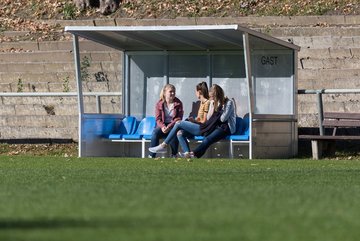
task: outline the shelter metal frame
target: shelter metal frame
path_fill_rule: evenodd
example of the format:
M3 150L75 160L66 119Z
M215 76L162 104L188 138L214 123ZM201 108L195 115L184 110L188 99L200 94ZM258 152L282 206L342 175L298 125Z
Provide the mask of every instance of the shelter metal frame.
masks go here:
M102 26L95 27L91 26L69 26L65 27L65 31L73 34L73 42L76 77L78 92L79 128L79 157L85 156L82 137L84 119L85 115L84 111L83 94L81 80L80 62L79 41L79 37L84 38L105 45L123 52L123 97L122 106L125 115L130 113L130 95L129 91L130 81L130 63L129 54L133 51L141 51L150 55L152 51L162 51L166 57L170 51L203 51L243 51L244 53L246 78L248 86L248 106L250 122L249 145L249 159L253 158L253 132L254 108L255 103L253 86L251 58L249 36L253 36L273 43L285 48L294 50L294 59L297 60L297 52L300 48L294 44L283 41L259 32L236 25L190 25L188 26ZM293 116L276 116L275 121L285 121L290 118L292 122L297 114L297 102L295 93L294 97L293 106ZM294 62L294 89L297 90L297 61ZM169 63L167 58L164 67L165 73L168 73ZM209 80L211 83L211 74L212 68L210 59L209 64ZM293 145L297 144L297 133L293 133L293 139L296 140ZM167 83L169 80L169 75L163 75ZM296 147L293 152L297 152Z

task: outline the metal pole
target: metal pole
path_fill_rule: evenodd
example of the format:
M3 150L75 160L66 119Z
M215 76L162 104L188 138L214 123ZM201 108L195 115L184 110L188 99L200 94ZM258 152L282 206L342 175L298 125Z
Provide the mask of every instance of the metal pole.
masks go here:
M82 122L84 111L83 99L82 84L81 72L79 47L79 43L78 36L74 35L73 36L73 40L74 56L75 64L76 76L78 95L78 107L79 115L78 128L79 142L78 157L82 157L84 153L82 142Z
M293 113L294 118L298 119L298 97L297 93L298 87L298 61L297 63L298 55L298 51L292 49L293 53L293 74L292 78L293 82L293 91L294 89L293 96L294 94L293 101L294 101L292 113ZM297 156L298 154L298 124L297 120L293 122L292 123L292 127L293 153L293 157Z
M165 51L164 62L165 60L164 67L164 78L165 84L169 84L169 56L168 52Z
M319 131L321 136L324 135L323 120L323 108L322 95L322 91L318 91L320 92L317 92L317 96L318 112L318 117L319 127Z
M208 74L207 78L209 86L209 87L212 86L213 69L213 56L208 50L207 54L208 64Z
M298 92L298 94L316 94L319 92L321 92L323 94L358 94L360 93L360 89L299 89Z
M123 96L125 111L124 109L124 113L126 116L130 115L130 59L129 55L125 52L124 53L124 65L125 67L123 85L124 83L124 94L123 92L124 98Z
M249 118L249 159L252 159L253 154L252 137L252 132L253 134L252 127L252 121L253 105L254 107L252 92L253 94L252 87L252 76L251 65L249 40L249 36L248 33L244 33L243 36L244 57L246 77L248 84L248 98Z
M96 105L97 113L100 114L101 114L102 110L101 112L101 100L99 95L96 95Z
M122 104L122 111L120 111L124 114L126 111L125 101L126 89L126 75L127 77L126 68L126 54L124 50L122 57L123 57L122 66L122 86L122 94L123 92L121 104Z
M0 96L3 97L78 97L78 93L76 92L20 92L22 93L14 92L0 92ZM121 96L122 92L83 92L83 96Z

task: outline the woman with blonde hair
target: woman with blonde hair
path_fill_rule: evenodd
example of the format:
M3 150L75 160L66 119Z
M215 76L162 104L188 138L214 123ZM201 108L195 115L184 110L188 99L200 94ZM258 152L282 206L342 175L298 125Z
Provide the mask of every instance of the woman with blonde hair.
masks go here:
M209 99L209 93L208 88L206 82L200 82L196 87L196 96L201 101L198 113L196 119L190 117L188 120L182 121L177 122L167 137L164 142L157 146L149 148L150 153L151 152L159 153L163 153L167 151L167 146L176 136L182 148L183 152L189 152L189 147L188 143L187 138L188 137L196 135L201 135L201 125L207 121L207 120L213 112L212 110L209 116L209 106L211 105Z
M171 84L166 84L162 89L160 93L160 99L157 103L155 107L155 113L156 125L157 125L152 134L151 142L150 146L153 147L159 145L159 139L168 136L169 132L174 126L176 122L182 120L183 116L183 105L181 101L175 96L176 92L175 86ZM178 148L178 140L174 139L170 144L173 156L176 156ZM150 152L149 157L152 158L156 156L156 152Z

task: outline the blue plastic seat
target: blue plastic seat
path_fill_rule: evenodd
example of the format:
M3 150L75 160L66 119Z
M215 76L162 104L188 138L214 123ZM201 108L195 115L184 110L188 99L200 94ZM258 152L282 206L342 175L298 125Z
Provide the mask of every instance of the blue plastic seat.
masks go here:
M127 116L121 121L117 132L112 134L110 134L108 138L113 140L116 139L120 139L124 136L123 135L133 134L135 132L136 126L136 118L132 116Z
M151 139L152 132L156 125L155 117L145 117L139 124L135 133L133 134L126 134L122 135L122 138L125 140L141 140L142 138L147 139Z
M243 119L239 117L237 117L236 120L236 129L235 133L227 137L228 140L237 141L248 141L249 139L249 118L247 117Z
M248 117L246 117L243 119L239 117L237 117L236 120L236 129L235 133L227 137L227 138L230 142L230 146L229 150L230 156L232 159L234 155L233 145L236 144L245 144L245 143L249 144L249 121L250 121Z
M194 136L194 138L192 139L199 141L205 140L203 139L206 137L202 136Z

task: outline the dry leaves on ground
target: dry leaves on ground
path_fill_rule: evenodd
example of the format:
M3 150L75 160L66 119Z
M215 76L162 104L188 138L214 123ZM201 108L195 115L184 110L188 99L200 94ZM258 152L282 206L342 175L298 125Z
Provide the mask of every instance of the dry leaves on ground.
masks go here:
M119 9L114 13L108 16L103 16L95 9L89 8L81 12L75 8L71 0L1 0L0 7L0 42L7 41L34 40L40 41L45 40L56 40L68 38L63 33L63 27L43 22L49 20L75 19L114 18L164 18L187 17L234 17L250 15L311 15L334 14L360 14L360 7L359 0L279 0L200 0L196 1L192 0L163 0L159 1L149 0L121 0ZM11 31L24 31L24 34L16 37L3 35L4 30ZM73 12L67 17L66 12Z
M77 143L69 143L67 144L0 144L0 155L4 155L13 156L18 155L41 156L56 156L73 157L77 157Z

